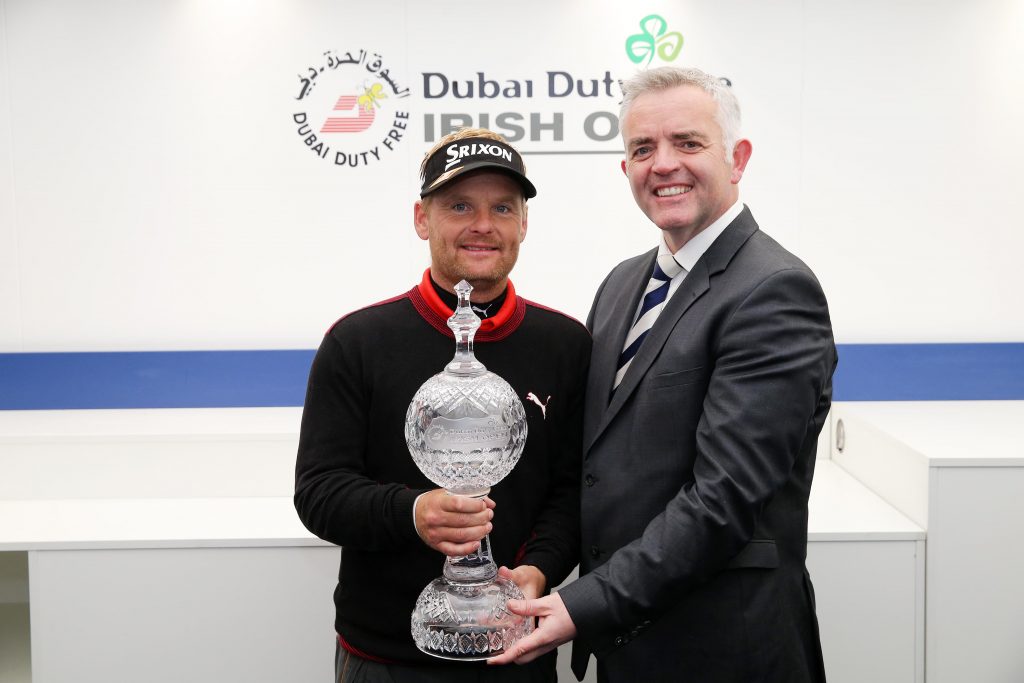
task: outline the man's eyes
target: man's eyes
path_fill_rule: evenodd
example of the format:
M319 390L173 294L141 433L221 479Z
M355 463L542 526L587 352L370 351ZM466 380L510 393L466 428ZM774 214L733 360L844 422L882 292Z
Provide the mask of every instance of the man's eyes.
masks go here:
M456 202L451 205L451 210L457 213L464 213L472 210L472 206L465 202ZM503 214L512 213L513 209L510 205L502 204L494 206L494 211Z
M700 141L689 139L681 140L676 143L677 147L685 151L698 151L703 149L704 145ZM632 157L636 158L640 158L648 156L653 153L653 147L649 146L638 146L632 150Z

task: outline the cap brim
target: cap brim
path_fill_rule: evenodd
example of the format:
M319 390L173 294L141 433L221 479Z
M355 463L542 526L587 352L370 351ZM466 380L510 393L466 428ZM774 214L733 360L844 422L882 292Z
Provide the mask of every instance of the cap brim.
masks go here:
M428 187L421 191L421 198L425 197L461 176L474 170L488 169L504 173L519 182L527 199L535 197L537 193L535 186L522 174L506 165L482 160L463 165L443 173Z

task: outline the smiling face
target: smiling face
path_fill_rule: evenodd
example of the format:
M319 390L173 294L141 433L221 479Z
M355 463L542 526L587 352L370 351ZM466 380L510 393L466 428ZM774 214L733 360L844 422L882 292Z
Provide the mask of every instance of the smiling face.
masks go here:
M430 244L432 278L450 292L460 280L466 279L474 288L470 298L474 301L489 301L499 296L506 286L507 278L517 260L519 249L527 231L527 208L521 185L502 172L479 171L472 172L445 186L415 204L414 217L417 234Z
M733 150L725 150L721 128L716 117L717 106L713 98L697 86L684 85L639 95L633 102L622 121L622 132L627 154L621 167L629 180L634 197L641 210L665 233L666 243L674 252L727 211L738 199L738 185L750 155L751 147L748 140L738 141Z

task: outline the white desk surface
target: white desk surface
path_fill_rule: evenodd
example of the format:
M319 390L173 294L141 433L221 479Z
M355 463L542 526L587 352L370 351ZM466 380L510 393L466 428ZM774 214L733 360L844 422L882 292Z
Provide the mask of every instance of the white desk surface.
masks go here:
M297 518L290 497L268 496L226 497L80 498L0 500L0 550L227 547L329 545L309 533ZM297 438L301 408L249 408L233 409L111 410L65 411L0 411L0 442L109 440L113 439L206 440L240 436L272 440ZM809 540L923 540L924 531L827 458L819 459L810 496Z
M820 458L816 464L809 502L808 541L869 541L924 540L926 535L923 529L830 460Z
M104 410L0 411L0 441L36 439L50 441L117 438L132 439L156 437L193 439L224 436L264 437L297 439L302 411L300 407L271 408L158 409Z
M914 450L926 459L929 467L1024 467L1024 401L915 401L911 402L842 402L833 406L833 420L849 415L860 419Z
M89 499L0 501L0 551L50 549L194 548L219 547L257 547L330 545L309 533L299 521L290 497L257 498Z
M88 499L0 501L0 551L47 549L191 548L204 547L261 547L329 545L308 532L299 522L289 497L240 498ZM917 540L925 538L923 530L883 501L829 460L820 460L817 464L810 502L809 537L811 541L862 540Z

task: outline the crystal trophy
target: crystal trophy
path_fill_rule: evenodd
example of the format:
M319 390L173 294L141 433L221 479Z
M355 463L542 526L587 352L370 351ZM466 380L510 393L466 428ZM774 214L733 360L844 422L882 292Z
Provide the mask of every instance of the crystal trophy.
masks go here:
M415 394L406 413L405 438L415 464L429 479L452 495L483 497L512 470L521 455L528 434L524 406L510 385L474 358L473 338L481 322L470 306L469 295L473 287L463 280L455 288L459 305L447 323L456 336L455 358L439 373L427 380ZM442 576L429 583L420 594L411 617L411 632L418 648L429 655L452 660L480 660L497 655L533 630L532 620L508 612L507 600L525 597L515 583L497 575L497 567L492 557L488 535L484 537L477 551L468 555L446 558Z

